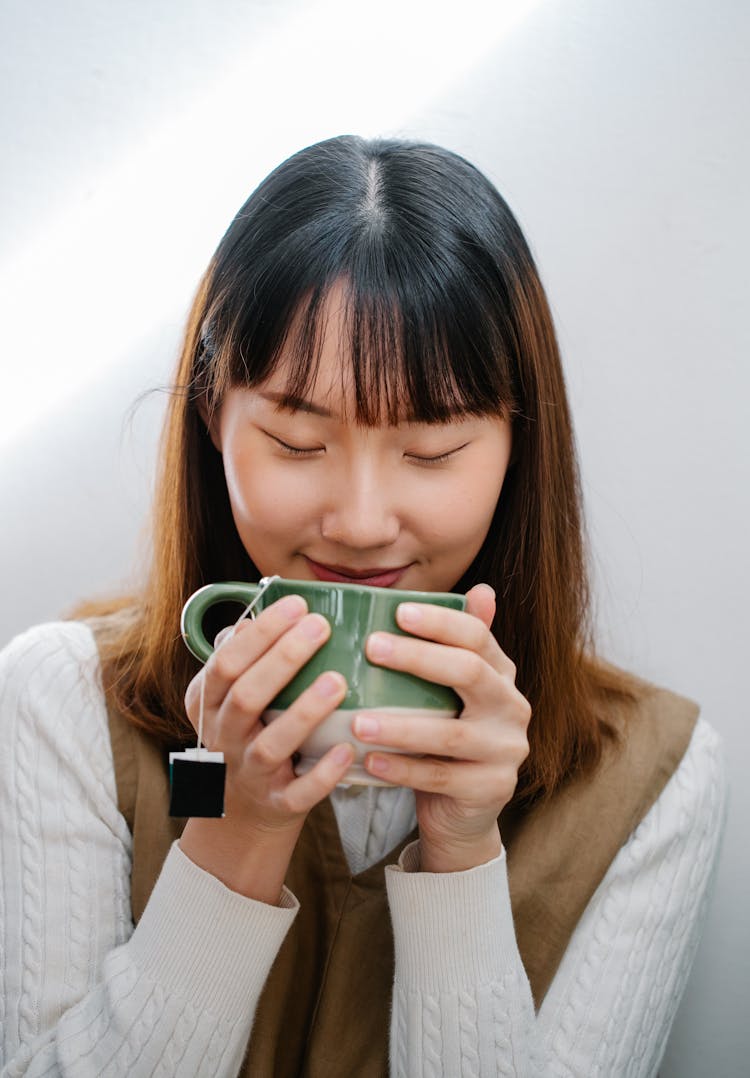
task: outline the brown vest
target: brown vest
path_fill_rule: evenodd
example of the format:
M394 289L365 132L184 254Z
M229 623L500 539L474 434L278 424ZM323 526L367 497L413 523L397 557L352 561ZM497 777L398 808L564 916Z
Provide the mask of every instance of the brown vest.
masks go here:
M416 837L416 830L377 864L353 877L349 871L330 800L311 811L295 850L285 883L300 901L300 911L281 948L262 993L241 1075L247 1078L383 1078L388 1074L389 1013L394 963L392 935L384 881L384 866L395 862L404 846ZM522 814L507 809L499 819L507 854L510 890L517 941L537 1007L545 995L580 916L620 848L660 794L687 747L699 712L695 703L640 682L639 703L614 719L624 735L620 751L609 750L595 775L569 784L548 802ZM139 920L172 842L179 837L185 822L168 817L168 780L165 754L153 740L110 710L110 724L119 806L133 835L131 898L134 923Z

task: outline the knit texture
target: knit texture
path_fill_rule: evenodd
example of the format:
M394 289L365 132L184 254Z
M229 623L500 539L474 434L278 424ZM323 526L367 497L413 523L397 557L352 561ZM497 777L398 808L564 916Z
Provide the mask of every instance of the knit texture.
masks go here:
M32 628L0 653L0 799L0 1075L230 1076L238 1073L262 985L297 911L296 899L287 891L277 908L232 893L173 846L143 917L134 931L129 906L131 836L119 811L96 648L89 629L76 622ZM515 941L504 856L468 872L440 875L419 872L419 843L413 843L386 873L396 959L391 1031L391 1073L405 1078L514 1075L652 1076L656 1073L697 946L711 888L725 812L726 784L719 737L705 721L699 720L687 753L657 802L618 854L581 919L537 1016ZM413 796L409 791L373 788L355 793L338 790L332 797L347 857L354 872L378 861L414 826Z
M416 816L413 791L405 788L370 786L347 786L335 788L331 795L331 800L337 820L343 849L352 874L357 874L377 863L409 833L416 824Z

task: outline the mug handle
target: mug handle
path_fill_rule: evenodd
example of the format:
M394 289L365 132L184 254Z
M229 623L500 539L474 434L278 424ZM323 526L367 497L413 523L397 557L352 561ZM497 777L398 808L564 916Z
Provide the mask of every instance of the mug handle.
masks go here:
M258 593L259 584L246 582L225 582L208 584L200 588L188 599L183 608L181 616L181 635L187 647L194 656L205 663L215 649L206 638L203 629L203 620L206 613L212 606L225 601L236 601L247 606Z

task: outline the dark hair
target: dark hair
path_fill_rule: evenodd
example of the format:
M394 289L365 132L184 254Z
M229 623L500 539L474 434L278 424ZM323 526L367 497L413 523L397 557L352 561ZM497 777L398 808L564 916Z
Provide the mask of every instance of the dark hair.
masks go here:
M518 389L518 330L513 323L508 271L517 266L533 266L526 243L505 202L478 170L458 156L433 146L381 141L370 143L351 137L330 140L301 151L273 171L241 208L214 255L202 344L209 393L220 392L228 385L259 383L271 372L283 346L291 346L292 368L288 389L290 396L303 397L315 378L321 335L320 320L327 294L336 280L344 282L357 421L369 424L403 418L405 402L412 418L422 421L443 420L458 411L483 414L513 411Z
M602 717L604 700L629 695L627 678L593 660L579 483L570 416L552 318L533 258L513 214L491 183L464 158L437 146L394 140L367 141L348 135L313 145L289 158L266 178L237 213L211 261L193 305L182 352L164 437L161 479L155 505L155 543L152 575L127 627L121 625L104 657L105 686L118 708L163 739L188 732L182 700L195 665L176 634L181 605L191 592L209 580L258 578L234 528L220 456L208 437L204 421L230 386L258 384L289 356L288 403L305 396L316 376L326 299L334 284L342 283L357 423L441 421L457 413L505 415L513 422L513 457L486 541L455 590L486 581L498 592L495 636L518 667L518 686L533 706L529 755L519 780L519 798L549 793L567 777L594 767L610 730Z

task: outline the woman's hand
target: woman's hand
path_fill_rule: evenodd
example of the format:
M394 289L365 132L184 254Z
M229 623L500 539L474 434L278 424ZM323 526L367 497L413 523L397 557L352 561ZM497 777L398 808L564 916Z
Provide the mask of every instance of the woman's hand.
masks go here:
M331 792L353 761L353 747L346 743L331 748L306 775L295 777L291 758L311 732L340 705L348 689L344 678L336 672L324 672L289 708L266 726L260 717L273 699L330 636L330 625L320 614L308 614L305 601L300 596L287 596L265 609L254 621L243 621L231 635L225 638L185 693L187 714L197 731L199 720L201 678L205 678L203 734L207 748L224 752L226 766L225 819L190 819L179 843L186 855L234 889L265 901L276 902L293 849L308 811Z
M428 604L401 604L397 613L397 623L413 637L377 632L368 639L366 653L370 661L454 688L465 705L459 718L407 718L363 713L354 720L353 729L358 739L386 745L396 752L369 754L365 763L371 773L396 784L414 788L420 833L421 867L424 871L459 871L488 861L502 850L496 817L513 796L520 766L528 753L527 729L531 715L531 706L515 686L515 668L489 631L495 611L495 595L487 585L478 585L468 593L466 613ZM421 759L399 753L425 754Z

